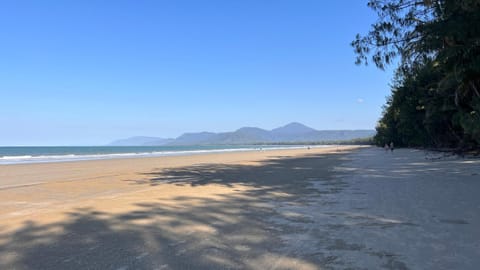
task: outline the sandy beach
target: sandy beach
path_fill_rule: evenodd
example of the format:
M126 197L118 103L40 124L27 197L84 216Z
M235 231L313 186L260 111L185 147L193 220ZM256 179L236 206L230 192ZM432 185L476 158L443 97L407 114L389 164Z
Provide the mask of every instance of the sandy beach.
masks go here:
M85 161L41 164L9 165L0 166L0 269L345 269L477 269L480 264L480 160L452 158L432 159L422 151L405 149L389 153L377 148L344 146L340 147L227 153L168 157Z

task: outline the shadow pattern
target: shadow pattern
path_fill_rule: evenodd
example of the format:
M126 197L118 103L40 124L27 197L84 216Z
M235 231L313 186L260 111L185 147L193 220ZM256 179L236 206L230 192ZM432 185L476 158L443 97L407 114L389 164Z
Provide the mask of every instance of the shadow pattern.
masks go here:
M32 220L27 222L15 232L0 235L0 269L222 269L319 269L323 265L328 265L330 258L317 252L308 253L289 248L282 235L302 232L305 227L291 226L291 222L304 224L310 221L303 215L277 211L278 204L301 205L311 203L311 195L318 196L340 192L346 185L340 181L329 177L335 164L346 158L343 153L324 155L311 155L297 158L274 157L258 165L241 165L201 164L193 166L154 171L147 174L148 180L131 180L131 184L156 186L162 183L196 186L215 184L230 187L241 185L252 187L246 191L224 195L214 199L197 196L176 196L173 201L159 198L147 203L136 203L133 211L117 214L97 211L90 208L75 209L68 214L68 218L61 222L48 224L39 224ZM312 187L311 182L316 179L322 180L326 188L322 191ZM280 216L289 219L290 223L276 224L271 221Z

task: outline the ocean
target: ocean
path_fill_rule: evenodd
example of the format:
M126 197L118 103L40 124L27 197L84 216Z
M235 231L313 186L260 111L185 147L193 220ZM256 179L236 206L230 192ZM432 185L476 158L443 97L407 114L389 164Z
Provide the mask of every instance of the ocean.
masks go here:
M266 146L252 145L222 145L220 146L50 146L0 147L0 165L32 163L61 162L88 160L128 158L169 156L182 155L190 155L206 153L231 152L244 151L253 151L263 149L287 149L304 148L307 146L278 146L270 145Z

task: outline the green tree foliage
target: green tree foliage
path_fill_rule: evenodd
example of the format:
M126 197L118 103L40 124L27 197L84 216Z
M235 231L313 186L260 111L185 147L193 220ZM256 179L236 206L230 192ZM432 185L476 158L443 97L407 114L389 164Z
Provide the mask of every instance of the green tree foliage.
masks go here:
M371 31L364 36L358 35L352 43L357 56L356 64L367 64L371 61L379 68L383 69L387 65L391 64L394 58L398 56L400 61L392 88L392 94L384 108L384 113L378 124L375 140L377 144L393 141L398 145L413 146L474 148L480 147L480 0L372 0L367 3L378 15L378 20L372 27Z

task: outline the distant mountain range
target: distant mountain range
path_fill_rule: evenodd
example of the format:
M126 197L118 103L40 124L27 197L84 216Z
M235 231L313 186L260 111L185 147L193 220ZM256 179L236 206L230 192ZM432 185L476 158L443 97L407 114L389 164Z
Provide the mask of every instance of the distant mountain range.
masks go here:
M375 134L375 130L316 130L300 123L293 122L284 126L270 130L266 130L255 127L244 127L232 132L215 133L211 132L185 133L174 139L138 136L125 139L117 140L109 144L112 146L152 146L175 145L213 145L236 144L280 143L320 142L337 141L344 141L371 137Z

